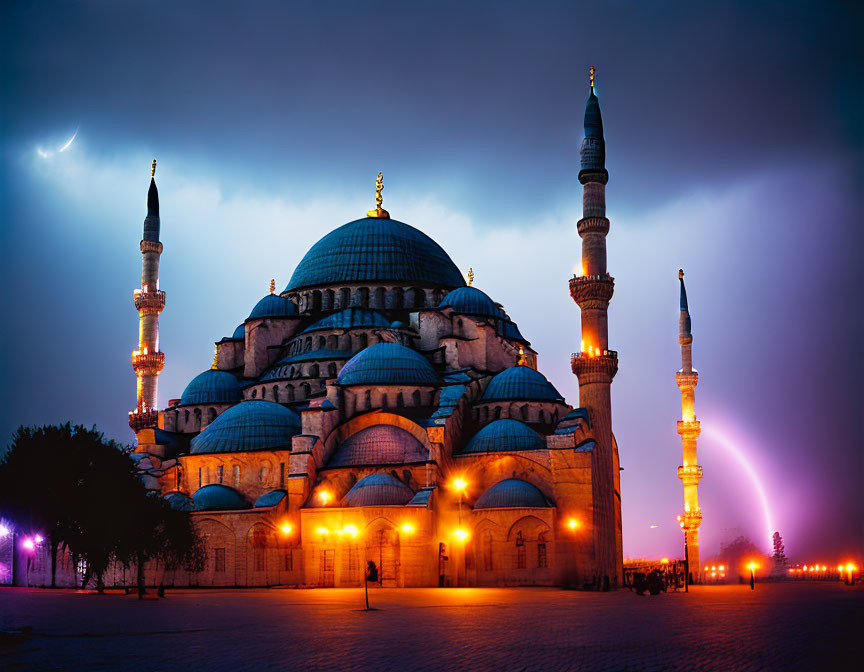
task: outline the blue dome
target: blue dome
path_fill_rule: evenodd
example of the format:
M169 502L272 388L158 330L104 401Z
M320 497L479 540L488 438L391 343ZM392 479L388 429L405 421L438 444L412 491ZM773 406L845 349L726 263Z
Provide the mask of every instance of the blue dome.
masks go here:
M507 369L493 377L480 401L513 400L563 401L563 397L541 373L527 366L519 365Z
M517 479L507 479L497 483L488 489L475 503L474 509L507 508L531 508L542 507L547 509L550 505L541 491L535 486L525 481Z
M181 396L180 405L194 405L224 403L235 403L241 401L242 395L240 386L235 376L230 373L216 369L209 369L196 376L186 387Z
M282 489L275 489L264 494L259 497L254 504L254 508L270 507L278 505L286 496L287 494L286 490Z
M268 294L259 301L255 306L247 319L272 318L297 316L298 312L296 307L287 297L283 297L275 294Z
M439 308L451 307L455 312L471 315L484 316L504 319L504 314L491 298L480 290L474 287L460 287L446 294L439 304Z
M547 446L544 438L532 429L521 422L511 419L498 419L483 427L470 441L462 453L478 453L543 449Z
M389 474L373 474L363 478L355 484L343 498L342 505L348 507L403 505L407 504L413 497L414 493L408 486Z
M328 464L332 467L372 465L399 465L426 461L429 457L429 452L420 441L407 431L393 425L372 425L348 437L338 448Z
M231 337L232 339L241 340L245 340L245 324L239 324L235 329Z
M350 308L330 315L314 323L303 331L303 333L320 330L335 329L347 329L360 327L375 328L373 327L388 328L390 325L389 321L381 314L373 311L355 308Z
M211 484L203 487L194 493L192 499L193 499L196 511L221 511L245 509L251 508L251 504L245 500L241 494L232 488L221 484Z
M239 403L223 412L197 436L191 440L190 454L200 454L265 450L290 449L291 437L299 433L301 424L299 416L291 410L273 402L261 400L253 400Z
M191 512L196 508L193 499L181 492L177 491L165 493L164 498L168 503L171 509L178 511Z
M347 362L342 369L337 379L338 383L344 385L359 385L376 384L437 385L437 376L432 366L423 356L407 347L394 343L378 343L363 350Z
M521 334L516 324L508 319L500 323L499 335L500 335L509 340L521 341L527 344L528 342Z
M347 223L326 235L309 250L295 270L285 291L291 291L306 287L335 285L345 283L375 283L389 281L430 286L459 287L465 284L461 273L441 247L425 234L415 228L396 220L383 218L365 218Z

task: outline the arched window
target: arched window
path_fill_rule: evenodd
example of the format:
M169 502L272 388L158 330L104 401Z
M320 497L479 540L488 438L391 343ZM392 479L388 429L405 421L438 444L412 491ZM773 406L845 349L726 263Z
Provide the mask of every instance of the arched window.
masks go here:
M363 409L367 410L371 408L371 392L368 388L364 393L364 404Z
M516 545L516 569L525 569L527 565L526 556L526 550L524 538L521 530L517 532L515 543Z
M524 405L520 407L520 412L521 418L524 422L528 420L528 405Z
M327 337L327 348L333 350L338 349L338 337L336 334L332 334Z
M220 485L221 484L223 483L224 471L224 465L219 464L217 467L217 481Z
M337 375L337 366L334 362L330 362L328 365L328 378L335 378Z
M212 407L209 407L207 413L207 420L208 424L212 423L215 419L217 415L216 409Z
M317 364L312 364L309 368L309 376L315 378L319 377L320 372L319 367L320 366L316 363Z
M341 288L340 291L340 308L344 309L350 307L351 295L351 288Z
M257 527L252 534L251 544L253 549L253 563L254 571L262 572L265 568L265 552L268 544L267 535L264 529Z
M265 486L267 485L269 477L269 466L265 464L261 466L259 476L260 483Z
M397 408L403 408L404 406L404 401L403 394L401 391L397 393L396 404Z
M367 333L363 332L357 335L357 350L361 350L366 348L368 343L368 338Z
M322 298L320 290L314 290L312 293L312 304L311 309L315 312L320 312L322 307Z
M544 568L548 567L547 549L546 536L546 532L541 532L538 536L538 568Z
M358 292L359 296L359 303L360 307L365 308L369 306L369 287L361 287Z
M372 307L377 309L381 309L385 308L385 289L382 287L377 287L374 291Z
M334 308L335 294L333 290L329 289L324 291L322 304L323 302L322 309L325 310L331 310Z
M257 388L253 388L252 390L251 397L252 399L256 399L257 397Z
M304 399L311 397L311 385L307 382L303 382L301 385L302 394Z
M239 465L233 465L233 481L235 489L240 487L240 481L241 471Z
M308 351L311 350L312 346L312 340L311 336L307 336L305 340L304 346L304 351Z
M293 386L287 385L286 384L287 401L292 403L295 399L294 390Z
M326 338L322 335L318 337L317 342L317 348L318 350L323 349L326 347Z
M494 410L494 418L498 420L501 416L502 411L502 407L498 406L496 406Z
M400 286L393 289L393 309L401 309L403 306L403 290Z
M279 401L279 390L278 385L274 385L272 389L272 391L273 401L278 403Z
M187 408L184 412L184 429L187 424L188 424L190 415L190 413L188 409Z
M425 290L418 288L414 292L414 308L423 308L425 305Z
M201 427L202 413L201 408L194 408L195 426L195 431L200 431Z
M421 404L421 395L419 390L415 390L412 394L412 405L415 407L419 407Z

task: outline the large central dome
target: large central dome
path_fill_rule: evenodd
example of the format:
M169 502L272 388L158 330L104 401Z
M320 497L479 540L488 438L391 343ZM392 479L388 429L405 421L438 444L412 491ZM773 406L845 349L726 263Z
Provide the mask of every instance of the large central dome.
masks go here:
M462 275L450 258L438 244L418 229L397 220L382 218L363 218L343 225L325 236L310 249L296 268L285 291L291 291L314 286L331 286L346 283L371 283L392 282L451 288L465 286Z

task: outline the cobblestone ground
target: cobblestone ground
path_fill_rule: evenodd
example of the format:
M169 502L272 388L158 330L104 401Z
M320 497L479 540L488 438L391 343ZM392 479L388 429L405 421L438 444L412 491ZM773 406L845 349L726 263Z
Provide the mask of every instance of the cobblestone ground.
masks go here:
M0 589L0 630L32 626L32 634L23 641L0 640L1 670L182 670L187 671L312 670L526 670L864 670L864 589L832 584L764 584L751 593L748 586L697 587L690 592L640 597L625 591L603 594L541 589L415 589L370 591L371 603L379 611L364 612L361 589L204 591L169 591L167 599L138 602L134 596L84 594L67 591Z

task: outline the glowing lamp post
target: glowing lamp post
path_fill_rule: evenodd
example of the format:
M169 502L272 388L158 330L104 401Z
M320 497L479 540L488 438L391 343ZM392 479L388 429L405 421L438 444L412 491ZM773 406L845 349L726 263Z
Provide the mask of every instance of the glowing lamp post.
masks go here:
M750 577L750 584L751 590L755 590L755 570L757 566L754 562L750 562L747 567L750 571L751 576Z
M685 574L684 581L685 593L689 591L689 553L687 537L687 530L685 526L685 521L680 514L677 518L680 527L684 535L685 565Z
M458 504L458 527L454 534L461 543L461 553L462 555L461 562L465 562L465 542L468 537L468 533L463 529L462 522L462 502L467 487L467 483L462 477L457 477L451 483L451 488L458 492L459 497ZM456 564L456 586L459 587L459 561Z
M848 563L845 567L848 573L848 583L849 585L853 585L853 571L855 571L856 567L852 563Z

